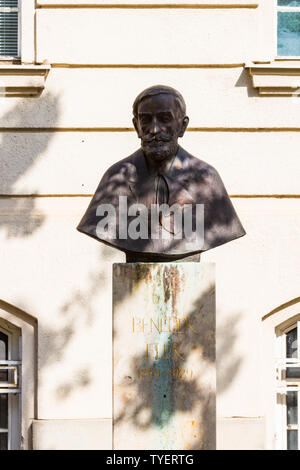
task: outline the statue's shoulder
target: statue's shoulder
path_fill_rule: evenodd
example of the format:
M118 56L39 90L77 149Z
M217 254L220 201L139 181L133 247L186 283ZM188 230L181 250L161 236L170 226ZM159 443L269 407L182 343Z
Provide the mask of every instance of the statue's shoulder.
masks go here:
M202 160L194 156L181 147L178 155L182 163L182 168L189 174L191 178L198 180L204 180L208 183L213 180L220 179L220 177L217 171L213 166Z
M110 167L106 171L103 177L103 180L109 180L117 178L123 179L127 181L135 181L137 173L136 166L137 159L141 156L141 149L138 149L137 151L121 160L115 163Z

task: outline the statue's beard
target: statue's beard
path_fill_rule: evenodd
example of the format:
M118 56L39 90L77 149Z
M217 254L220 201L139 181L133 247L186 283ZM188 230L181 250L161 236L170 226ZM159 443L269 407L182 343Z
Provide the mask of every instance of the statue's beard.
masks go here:
M172 139L165 137L161 138L158 137L150 139L142 138L142 148L146 156L151 159L155 161L161 161L175 154L177 150L178 145L177 143L177 139Z

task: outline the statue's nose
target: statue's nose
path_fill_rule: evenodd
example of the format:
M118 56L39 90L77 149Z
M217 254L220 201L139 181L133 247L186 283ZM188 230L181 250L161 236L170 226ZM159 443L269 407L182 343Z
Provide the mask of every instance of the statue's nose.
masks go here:
M152 134L156 134L160 131L160 127L158 123L156 118L153 118L152 123L151 121L150 133Z

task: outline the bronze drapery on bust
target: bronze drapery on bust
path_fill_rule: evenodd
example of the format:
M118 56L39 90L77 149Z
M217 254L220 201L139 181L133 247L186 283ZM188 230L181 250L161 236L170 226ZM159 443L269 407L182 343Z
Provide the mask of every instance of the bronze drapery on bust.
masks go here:
M137 96L133 106L133 123L141 142L141 148L131 155L111 166L104 175L77 229L81 232L125 252L127 256L127 261L173 261L195 255L243 236L245 232L231 202L221 179L216 170L208 164L191 155L178 144L178 138L183 136L189 121L187 116L183 98L177 90L163 85L156 85L145 90Z

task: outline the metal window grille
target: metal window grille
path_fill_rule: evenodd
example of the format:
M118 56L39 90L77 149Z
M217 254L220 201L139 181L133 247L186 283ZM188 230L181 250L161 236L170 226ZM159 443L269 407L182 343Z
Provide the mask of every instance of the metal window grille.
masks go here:
M0 0L0 57L10 57L14 58L19 56L19 0Z
M21 384L20 382L21 376L21 361L8 359L10 356L9 336L0 330L0 451L11 449L13 433L15 433L15 428L13 422L14 408L17 403L20 407L19 399L15 399L20 395Z
M6 381L0 381L0 393L20 393L19 384L20 371L19 370L21 365L21 361L5 360L0 360L0 371L6 371L9 373L10 377L11 378Z
M276 374L277 378L277 401L280 407L279 422L282 427L281 448L291 450L296 450L300 449L300 396L300 350L298 344L300 329L300 320L294 325L284 332L282 336L281 347L282 358L277 360Z

